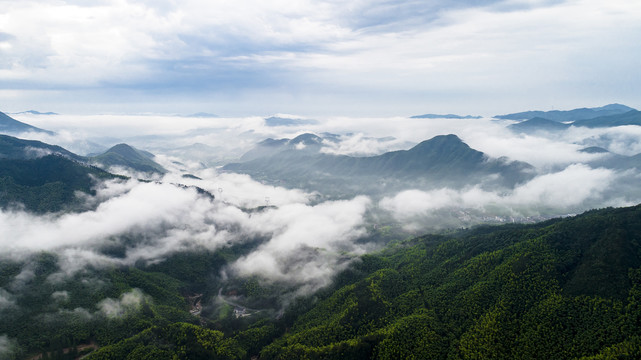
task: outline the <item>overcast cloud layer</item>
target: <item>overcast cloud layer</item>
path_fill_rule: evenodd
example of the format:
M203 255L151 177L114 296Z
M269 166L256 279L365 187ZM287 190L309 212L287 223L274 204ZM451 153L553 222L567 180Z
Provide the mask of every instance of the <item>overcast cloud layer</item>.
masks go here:
M148 112L191 113L204 111L233 116L282 112L309 114L408 115L427 112L479 112L485 115L535 108L567 108L620 101L639 108L640 78L637 60L641 55L641 2L625 0L540 0L428 1L364 0L345 2L328 0L291 2L246 0L230 2L193 0L179 1L8 1L3 1L0 11L0 111L21 111L33 108L43 111L98 113Z

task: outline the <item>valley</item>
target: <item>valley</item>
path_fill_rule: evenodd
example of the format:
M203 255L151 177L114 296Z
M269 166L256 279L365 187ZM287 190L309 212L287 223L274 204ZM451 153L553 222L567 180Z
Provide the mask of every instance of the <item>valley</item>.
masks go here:
M0 225L2 232L0 263L0 352L9 359L51 358L62 359L140 359L433 358L437 359L530 358L593 359L639 356L639 272L641 268L640 173L641 133L637 124L611 119L634 116L634 108L609 106L564 113L527 112L504 118L448 115L369 120L370 133L335 126L332 119L272 116L260 121L216 118L217 128L202 128L201 117L180 118L187 130L175 133L126 135L104 138L104 130L83 137L57 136L65 129L43 130L44 114L26 113L22 117L36 120L38 127L3 117L13 130L0 135ZM532 126L552 122L564 128L529 132ZM600 126L578 126L585 115ZM194 138L188 122L193 120L202 136ZM45 115L49 125L66 115Z

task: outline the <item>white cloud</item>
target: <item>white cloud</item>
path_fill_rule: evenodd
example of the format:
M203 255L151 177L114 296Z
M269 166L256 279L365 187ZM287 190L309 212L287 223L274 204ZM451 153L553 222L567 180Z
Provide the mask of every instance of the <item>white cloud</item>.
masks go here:
M0 358L6 359L10 359L14 357L19 349L17 341L8 337L5 335L0 335Z
M174 106L183 106L183 100L224 107L239 113L239 107L257 109L281 105L277 111L298 111L312 108L329 113L342 109L368 114L398 112L401 106L417 109L427 103L444 111L459 108L494 111L507 107L581 105L580 101L637 101L633 95L638 87L634 59L639 58L640 4L624 0L602 2L591 0L540 2L503 1L494 6L477 7L469 4L364 1L360 2L300 1L295 4L273 1L207 2L192 0L175 3L112 1L88 5L76 2L5 1L0 21L7 36L1 41L0 52L6 60L0 66L0 78L34 103L47 102L39 96L22 90L27 82L30 90L52 89L49 99L60 95L68 103L88 95L93 101L111 103L110 109L122 109L122 103L130 103L131 94L145 102L144 106L164 107L165 98ZM68 90L76 87L83 89L82 93Z
M135 288L128 292L121 295L119 299L106 298L98 303L97 306L102 314L110 318L121 317L133 311L138 310L145 299L145 296L140 289Z
M403 191L392 197L386 197L379 202L380 208L388 211L408 229L424 229L445 227L453 225L472 224L485 218L498 216L519 218L533 216L556 216L583 211L594 207L615 206L626 206L640 200L639 194L618 193L615 189L620 175L611 170L601 168L593 169L583 164L574 164L558 172L541 175L509 192L499 193L474 187L461 190L456 190L445 188L431 191L411 190Z
M0 287L0 312L9 309L16 307L15 297L10 293L4 289Z
M52 300L56 301L57 302L63 302L68 300L69 298L69 294L68 292L63 290L64 291L56 291L51 294Z
M267 211L248 218L248 225L256 231L271 235L271 239L249 254L242 257L230 267L231 271L242 276L258 275L269 280L302 286L299 292L307 292L329 284L333 275L348 264L349 257L345 257L342 253L361 254L366 250L366 245L357 245L354 241L365 235L364 224L364 215L370 204L370 200L365 197L357 197L352 200L328 202L313 206L294 204L285 206L273 211Z

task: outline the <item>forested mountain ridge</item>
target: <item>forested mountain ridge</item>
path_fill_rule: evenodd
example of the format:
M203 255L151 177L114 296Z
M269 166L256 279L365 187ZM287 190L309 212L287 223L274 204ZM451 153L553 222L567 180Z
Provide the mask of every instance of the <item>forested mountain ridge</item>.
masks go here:
M498 227L480 227L448 235L429 235L394 243L381 252L363 256L361 261L335 279L334 285L310 298L298 300L277 320L265 320L243 329L219 332L185 324L159 325L126 340L96 351L88 359L144 358L146 353L156 354L158 359L227 358L247 358L260 355L260 359L362 359L601 359L640 358L641 348L641 205L627 208L594 210L572 218L556 219L533 225L506 225Z
M0 134L0 159L30 159L45 156L43 155L55 154L75 160L80 161L84 158L56 145L51 145L35 140L28 140Z
M104 153L93 157L80 156L56 145L51 145L38 141L21 139L6 135L0 135L0 208L11 206L23 207L27 210L40 213L60 211L73 203L77 197L73 194L77 191L93 194L93 187L97 180L105 180L126 177L113 174L103 169L115 166L126 167L142 173L163 174L167 171L153 160L154 154L139 150L125 144L116 145Z
M591 211L575 218L554 220L531 226L511 225L494 228L479 228L450 237L428 236L397 244L378 255L366 256L359 268L365 275L335 292L297 320L289 333L263 350L261 358L339 358L343 356L354 358L515 359L571 359L586 356L626 355L636 359L641 353L639 311L641 297L641 205L632 208Z
M62 210L76 202L76 191L92 194L96 180L105 180L118 178L119 177L95 167L91 167L59 155L48 155L33 159L0 159L0 209L9 206L23 206L26 210L38 213L54 212Z

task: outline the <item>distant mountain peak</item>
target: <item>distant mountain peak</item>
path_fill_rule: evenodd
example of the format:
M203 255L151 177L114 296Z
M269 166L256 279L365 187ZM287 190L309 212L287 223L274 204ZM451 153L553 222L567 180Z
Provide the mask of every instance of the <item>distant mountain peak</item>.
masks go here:
M584 148L578 151L585 153L593 154L604 153L610 153L609 151L601 147L593 146L585 148Z
M622 112L627 112L635 109L622 104L614 103L613 104L609 104L599 108L594 108L591 110L614 110Z
M570 127L570 125L555 121L539 117L536 117L531 119L527 120L514 124L508 126L508 130L509 129L517 133L529 133L543 131L553 131L564 130Z
M13 113L14 114L19 115L23 114L40 115L59 115L58 113L52 112L42 112L34 110L28 110L23 112Z
M129 156L140 156L136 149L129 145L124 143L120 143L120 144L115 145L106 151L107 152L114 152L122 155Z
M289 144L292 145L304 144L305 145L319 145L322 143L323 139L317 135L312 133L305 133L300 135L289 141Z
M18 121L7 115L1 112L0 113L0 133L12 133L35 132L39 132L46 133L50 135L54 135L54 132L38 128L34 126Z
M451 149L460 148L469 149L470 147L460 139L457 135L451 134L445 135L439 135L432 138L428 140L424 140L413 148L408 151L421 148L422 149L447 148Z
M139 150L125 143L121 143L112 147L102 154L92 157L92 160L107 167L116 166L121 166L130 168L134 170L149 173L158 173L163 174L167 172L163 167L154 161L153 162L154 155L145 151Z

